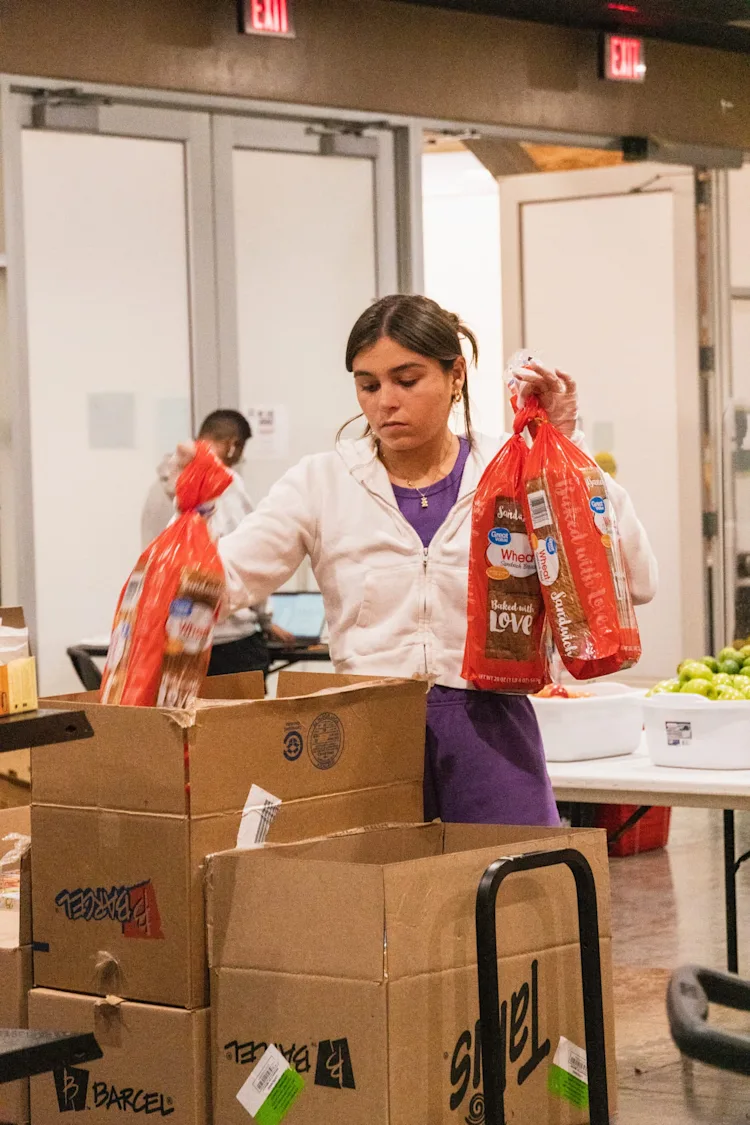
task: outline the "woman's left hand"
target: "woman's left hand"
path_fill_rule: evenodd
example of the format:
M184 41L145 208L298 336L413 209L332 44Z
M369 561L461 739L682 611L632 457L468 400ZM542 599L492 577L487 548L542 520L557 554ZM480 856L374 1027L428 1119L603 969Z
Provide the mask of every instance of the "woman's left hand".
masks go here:
M550 422L566 436L571 437L575 429L578 415L578 403L576 383L569 375L557 369L549 370L534 361L513 372L518 384L518 403L521 408L532 395L536 396L549 418Z

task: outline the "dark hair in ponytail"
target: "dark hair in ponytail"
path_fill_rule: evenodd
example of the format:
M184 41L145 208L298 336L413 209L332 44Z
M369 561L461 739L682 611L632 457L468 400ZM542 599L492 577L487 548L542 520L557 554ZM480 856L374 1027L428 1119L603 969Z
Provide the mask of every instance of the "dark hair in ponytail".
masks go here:
M434 301L422 295L391 295L376 301L359 317L350 334L346 350L346 368L351 373L357 353L372 346L384 336L409 350L440 363L448 374L457 360L463 355L461 341L468 341L471 360L477 365L479 352L476 336L456 315L447 311ZM464 420L467 439L473 443L468 383L465 379L462 391ZM339 431L339 436L350 422Z

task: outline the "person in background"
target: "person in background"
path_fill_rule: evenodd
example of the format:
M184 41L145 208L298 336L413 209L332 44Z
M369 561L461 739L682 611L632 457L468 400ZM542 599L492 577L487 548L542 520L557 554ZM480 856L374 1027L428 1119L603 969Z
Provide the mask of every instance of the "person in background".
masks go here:
M477 361L476 338L455 316L424 296L394 295L372 304L354 324L346 350L346 363L367 428L362 439L338 441L335 451L306 457L277 482L255 512L218 543L227 581L227 604L230 610L264 598L286 581L308 555L325 602L332 660L338 673L419 678L428 682L424 818L456 822L555 825L559 820L533 706L528 698L472 689L461 676L467 624L467 587L472 503L481 474L502 443L473 436L463 341ZM656 591L656 560L626 490L609 478L606 485L618 522L631 593L636 604L649 602ZM580 445L576 384L567 374L533 363L518 374L520 402L537 395L554 425ZM465 436L457 436L448 424L455 409L462 408ZM195 448L180 447L176 464L188 464Z
M272 623L265 601L238 610L216 628L209 672L210 676L257 670L266 672L271 664L267 638L292 644L294 637ZM234 410L222 409L209 414L201 425L198 438L209 443L217 456L232 473L233 482L218 499L210 523L211 532L216 539L230 535L253 509L243 481L235 467L241 462L246 444L252 437L250 425L242 414ZM167 527L174 515L175 474L171 471L172 458L167 455L158 467L158 477L148 494L142 515L141 528L144 549Z

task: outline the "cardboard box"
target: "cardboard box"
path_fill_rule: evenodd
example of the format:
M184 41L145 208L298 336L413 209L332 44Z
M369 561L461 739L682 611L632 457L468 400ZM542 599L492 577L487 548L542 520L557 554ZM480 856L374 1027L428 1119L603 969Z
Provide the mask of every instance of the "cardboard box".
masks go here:
M91 740L33 751L33 826L35 842L34 969L36 986L124 997L168 1005L203 1007L208 1003L203 886L204 856L235 846L242 810L253 782L284 801L269 838L291 840L366 824L421 819L426 685L412 681L343 680L321 693L287 696L287 690L310 692L321 683L315 674L280 677L280 699L261 701L262 676L230 677L208 682L207 690L224 696L200 703L190 712L99 705L86 696L62 705L84 707L96 735Z
M31 1028L82 1031L93 1031L103 1051L102 1059L76 1067L63 1068L31 1079L31 1119L39 1125L48 1125L69 1112L86 1111L86 1120L90 1125L132 1115L168 1117L172 1125L205 1125L210 1119L210 1074L208 1064L209 1010L187 1010L125 1002L115 1005L99 997L35 989L28 998Z
M0 949L0 1029L28 1027L28 997L32 981L32 962L31 947L27 945L13 949ZM23 1079L15 1082L0 1085L0 1125L26 1125L29 1121L29 1080Z
M27 851L7 869L7 881L0 876L0 1028L26 1028L28 1015L27 999L31 984L31 945L30 857ZM27 1079L0 1085L0 1125L27 1125L29 1118L29 1085ZM6 857L17 841L5 838L14 834L28 837L30 833L30 812L27 807L0 812L0 856Z
M0 646L0 716L32 711L38 707L36 666L34 658L29 654L27 640L8 658L9 646ZM23 610L19 607L0 607L0 625L17 630L25 630L26 626Z
M245 1125L247 1115L235 1097L269 1043L275 1043L306 1083L293 1112L295 1125L414 1125L472 1125L483 1120L475 934L475 898L481 874L498 856L573 846L585 854L594 869L598 893L611 1108L616 1102L607 853L604 835L594 830L527 829L437 824L353 832L331 839L212 856L208 863L209 944L212 967L214 1114L221 1125ZM523 1125L583 1125L589 1114L548 1092L548 1073L561 1037L585 1047L575 887L572 876L556 868L511 877L498 900L499 984L506 1029L506 1117Z

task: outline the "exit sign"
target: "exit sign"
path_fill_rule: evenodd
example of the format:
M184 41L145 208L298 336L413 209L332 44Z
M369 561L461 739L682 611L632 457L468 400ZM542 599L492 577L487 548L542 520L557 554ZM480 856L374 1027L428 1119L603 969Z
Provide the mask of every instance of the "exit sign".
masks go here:
M289 38L295 36L291 13L292 0L238 0L239 25L241 33Z
M646 71L644 41L638 38L615 35L604 35L602 43L602 77L612 81L641 83L645 81Z

